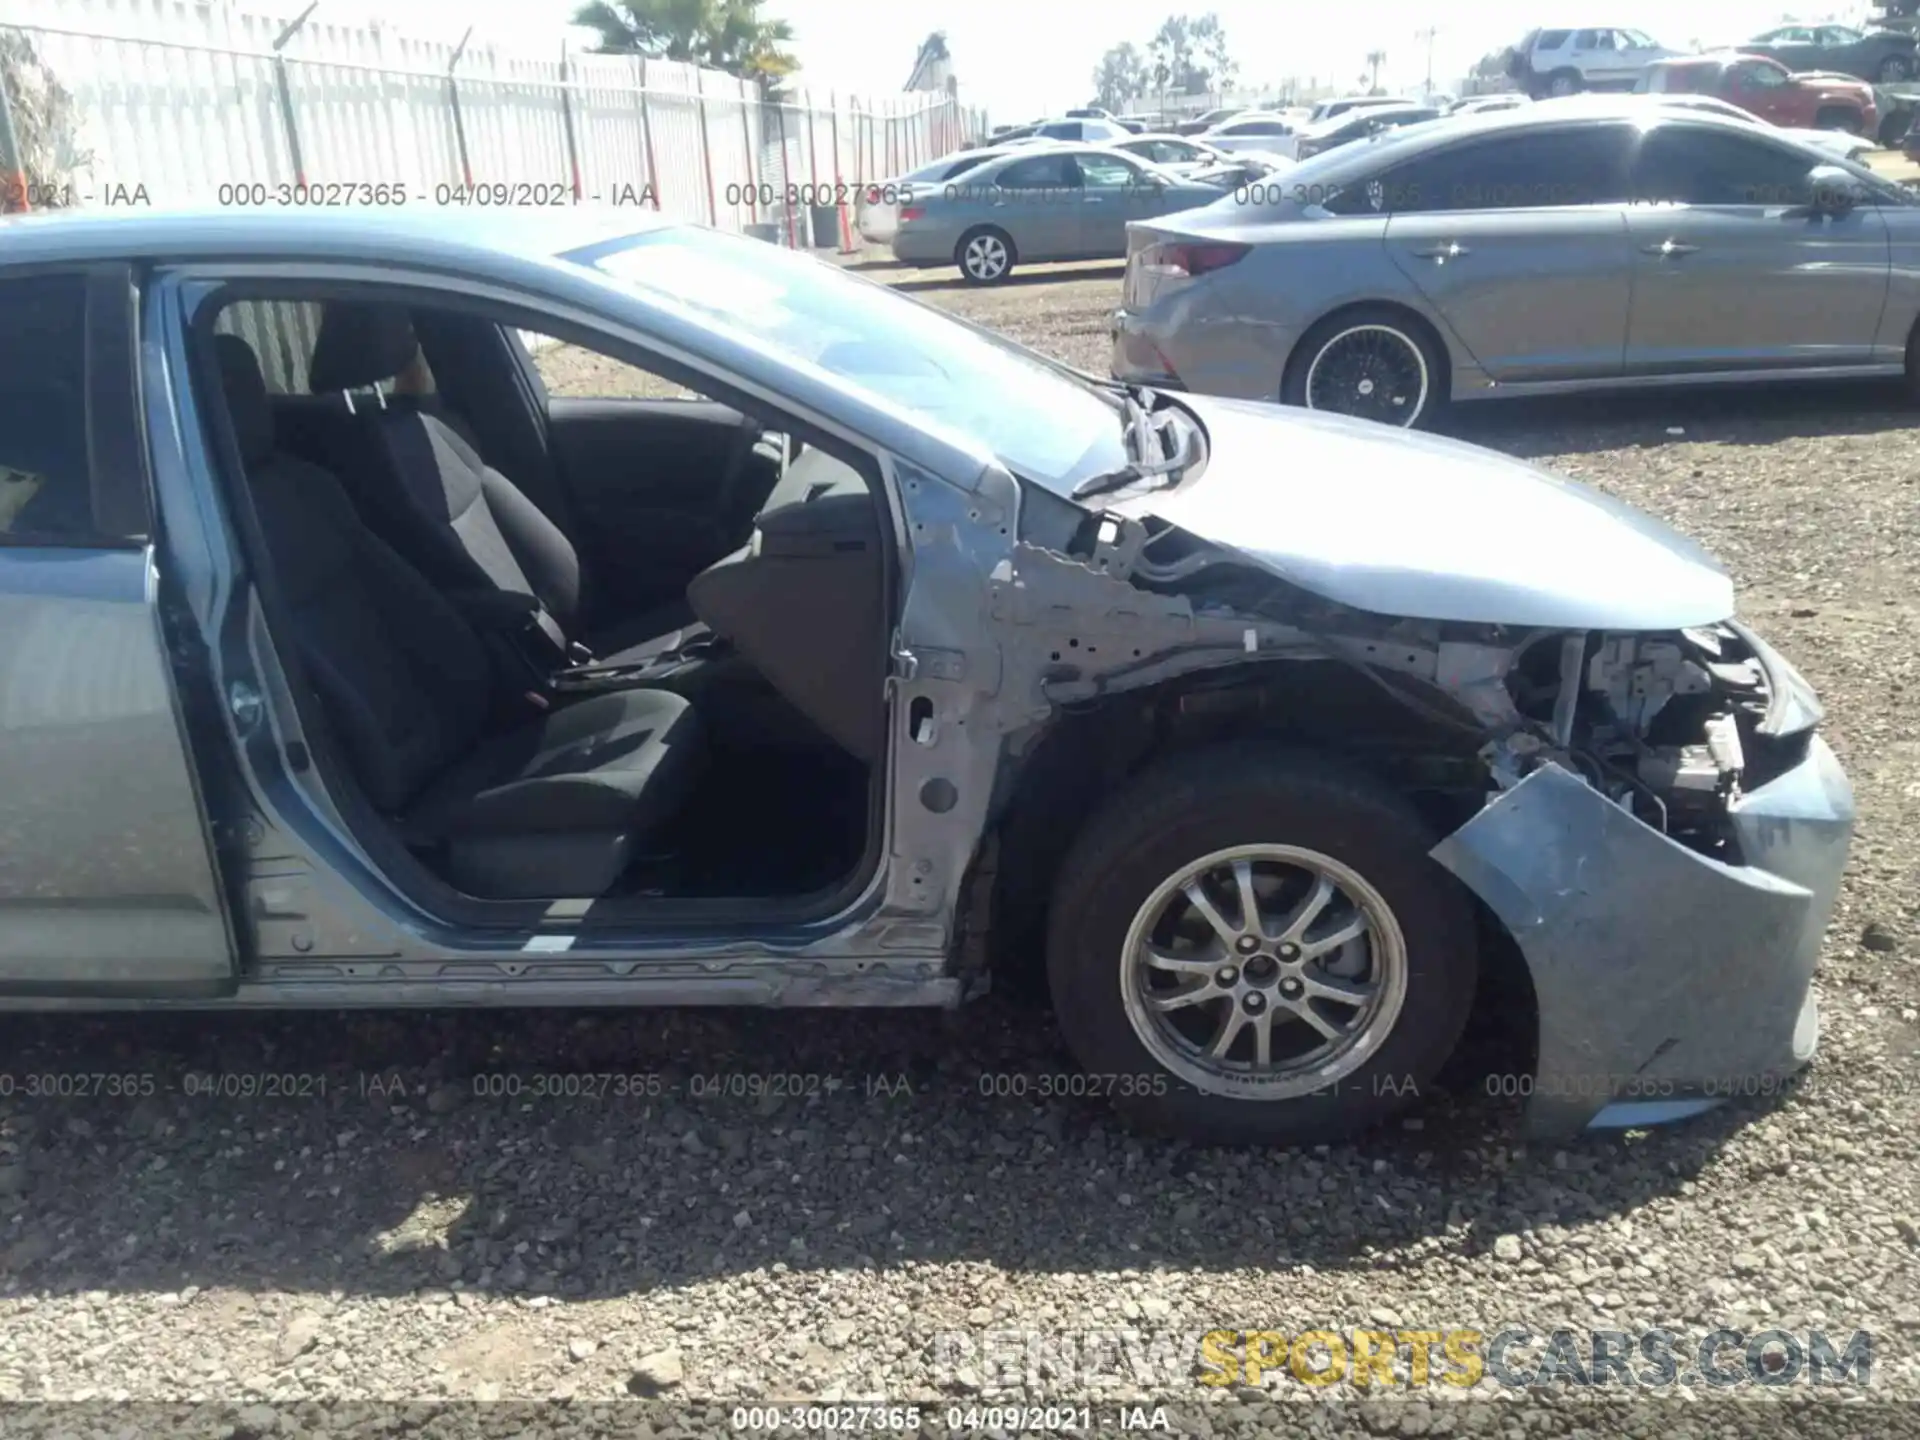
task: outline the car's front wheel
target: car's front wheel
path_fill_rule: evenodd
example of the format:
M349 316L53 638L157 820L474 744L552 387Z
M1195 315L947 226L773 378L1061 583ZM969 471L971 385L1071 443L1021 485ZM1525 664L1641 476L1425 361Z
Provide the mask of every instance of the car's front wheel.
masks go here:
M994 284L1005 280L1013 268L1015 251L1011 237L994 227L980 227L965 233L956 247L955 260L965 280L973 284Z
M1362 418L1403 428L1430 428L1446 401L1446 359L1422 325L1409 315L1387 306L1366 306L1331 316L1314 327L1301 342L1282 387L1282 402Z
M1477 973L1473 918L1460 889L1427 854L1432 838L1418 814L1392 790L1323 756L1236 744L1181 756L1137 780L1089 821L1062 868L1049 915L1048 970L1053 1006L1069 1047L1123 1113L1146 1129L1206 1143L1313 1144L1358 1132L1415 1102L1455 1047L1470 1007Z
M1878 81L1883 84L1901 83L1911 78L1913 71L1913 63L1907 56L1897 55L1887 55L1878 66Z

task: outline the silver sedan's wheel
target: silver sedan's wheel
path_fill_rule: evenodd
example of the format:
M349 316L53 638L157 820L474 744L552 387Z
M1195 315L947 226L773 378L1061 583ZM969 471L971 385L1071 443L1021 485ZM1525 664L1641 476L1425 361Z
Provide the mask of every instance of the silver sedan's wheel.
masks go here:
M1011 246L1006 237L997 231L983 230L967 235L960 244L958 262L964 277L972 283L985 284L996 283L1006 276L1012 264Z
M1189 865L1156 888L1134 917L1122 960L1122 988L1127 1015L1142 1044L1169 1072L1203 1092L1274 1101L1306 1095L1349 1075L1367 1061L1391 1032L1406 996L1407 947L1396 917L1378 891L1353 869L1318 851L1283 845L1250 845L1217 851Z
M1304 399L1308 408L1350 415L1400 427L1413 427L1428 408L1432 384L1430 367L1419 343L1403 330L1383 323L1359 323L1339 330L1324 341L1314 353L1305 378Z

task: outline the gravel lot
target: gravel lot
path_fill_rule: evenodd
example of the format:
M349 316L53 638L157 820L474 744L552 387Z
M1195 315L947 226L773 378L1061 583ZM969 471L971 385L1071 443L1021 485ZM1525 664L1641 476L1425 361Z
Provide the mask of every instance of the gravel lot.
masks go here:
M999 1001L958 1015L687 1013L0 1020L6 1071L150 1074L161 1092L138 1100L0 1101L0 1398L210 1400L246 1410L237 1433L264 1433L266 1404L357 1398L389 1400L964 1397L991 1378L940 1333L1129 1331L1174 1345L1184 1375L1203 1330L1476 1327L1874 1332L1873 1391L1920 1400L1920 745L1910 716L1920 693L1920 443L1896 392L1836 390L1514 406L1461 417L1462 434L1586 479L1675 522L1722 556L1740 581L1744 610L1819 686L1862 805L1859 839L1819 982L1827 1035L1810 1094L1743 1105L1671 1130L1540 1148L1515 1143L1512 1105L1463 1086L1390 1134L1314 1153L1214 1153L1133 1139L1094 1102L983 1096L981 1078L1066 1071L1046 1018ZM1793 1423L1708 1387L1682 1413L1652 1402L1601 1412L1574 1386L1545 1403L1461 1407L1438 1385L1410 1400L1316 1411L1313 1424L1387 1433L1763 1433L1908 1433L1920 1408L1826 1409ZM1089 369L1104 370L1114 270L970 293L938 276L894 276L931 299ZM267 1099L184 1097L180 1077L205 1069L320 1077L326 1093ZM1113 1369L1032 1377L1029 1399L1168 1394ZM533 1097L541 1074L655 1074L661 1094ZM1182 1432L1264 1433L1272 1418L1181 1377L1177 1399L1215 1399ZM691 1097L700 1076L796 1076L801 1095ZM651 1422L699 1429L678 1410Z

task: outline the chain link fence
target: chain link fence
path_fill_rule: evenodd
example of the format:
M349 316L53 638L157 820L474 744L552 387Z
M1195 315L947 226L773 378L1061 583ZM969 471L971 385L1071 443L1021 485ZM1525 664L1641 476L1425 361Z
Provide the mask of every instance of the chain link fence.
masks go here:
M12 209L63 206L608 204L639 206L792 245L852 246L848 216L860 185L892 177L986 135L985 115L945 96L915 93L873 100L801 90L771 99L752 83L691 64L566 51L542 59L484 44L450 45L411 38L386 25L346 26L166 0L12 0L0 45L0 177L15 177L0 201ZM49 93L60 101L70 134L28 142L19 120L43 113Z

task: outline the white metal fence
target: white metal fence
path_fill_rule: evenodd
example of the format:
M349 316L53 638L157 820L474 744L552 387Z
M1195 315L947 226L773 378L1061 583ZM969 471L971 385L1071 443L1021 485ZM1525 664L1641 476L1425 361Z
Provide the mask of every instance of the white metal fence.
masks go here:
M837 243L847 234L841 210L860 184L890 178L986 134L985 116L948 98L914 93L877 101L799 91L775 105L747 81L683 63L561 51L539 58L478 42L461 47L407 37L391 27L329 25L322 9L289 34L291 18L184 0L9 0L0 28L21 32L77 103L93 162L76 196L96 204L141 193L155 206L285 202L289 192L305 203L586 203L637 204L730 229L764 226L763 234L790 244Z

